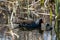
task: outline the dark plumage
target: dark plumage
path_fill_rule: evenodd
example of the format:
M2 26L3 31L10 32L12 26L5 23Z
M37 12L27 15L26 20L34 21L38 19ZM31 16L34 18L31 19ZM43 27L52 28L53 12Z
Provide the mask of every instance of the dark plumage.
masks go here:
M51 31L53 29L48 23L46 26L46 31Z
M40 19L38 24L37 24L34 22L30 24L22 23L24 24L19 24L19 26L14 29L19 28L24 28L28 30L33 30L38 29L41 34L43 31L42 29L41 31L41 23L43 23L43 21L44 20Z

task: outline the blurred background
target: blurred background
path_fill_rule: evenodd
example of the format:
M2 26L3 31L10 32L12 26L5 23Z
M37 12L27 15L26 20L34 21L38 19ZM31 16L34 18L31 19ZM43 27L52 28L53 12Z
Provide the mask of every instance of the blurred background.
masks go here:
M32 23L32 22L37 20L41 18L43 19L44 23L44 24L48 23L52 26L53 30L51 32L51 40L53 40L54 37L55 39L55 40L59 40L60 38L59 34L60 35L59 31L60 33L59 28L60 30L60 14L58 13L60 13L59 9L60 11L60 1L58 0L0 0L0 40L41 40L45 39L42 37L41 39L41 36L38 31L38 30L27 31L23 31L20 29L13 29L13 28L18 26L18 25L23 23L24 22L28 23ZM43 25L44 27L46 26L44 25ZM55 37L56 37L57 38L55 38Z

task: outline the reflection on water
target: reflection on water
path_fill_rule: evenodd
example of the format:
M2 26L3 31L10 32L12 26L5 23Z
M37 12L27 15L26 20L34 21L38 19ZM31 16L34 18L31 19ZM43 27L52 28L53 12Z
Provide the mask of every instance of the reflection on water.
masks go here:
M37 31L29 32L29 33L26 32L20 32L19 34L21 34L19 39L22 40L23 37L23 40L24 40L24 38L27 38L25 36L29 37L29 39L28 40L31 40L32 39L33 40L34 39L34 40L38 40L39 39L39 40L42 40L40 34ZM45 31L43 35L44 40L51 40L51 32L50 31ZM11 36L5 36L0 34L0 40L12 40L12 37ZM52 35L52 40L56 40L56 35L55 34ZM28 34L28 36L27 35ZM37 39L37 38L39 38ZM21 33L22 33L22 34ZM23 35L23 36L22 35ZM24 35L25 35L25 36ZM24 37L23 36L24 36Z
M44 38L44 40L52 40L50 39L55 40L56 40L56 35L55 34L51 36L51 32L44 32L43 36Z
M0 40L12 40L12 38L13 37L9 36L0 35Z

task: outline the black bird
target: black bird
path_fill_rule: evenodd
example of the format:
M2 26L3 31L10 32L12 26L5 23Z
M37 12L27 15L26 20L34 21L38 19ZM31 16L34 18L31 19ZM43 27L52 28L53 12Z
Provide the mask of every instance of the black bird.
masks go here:
M14 28L14 29L21 28L25 28L29 31L37 29L38 31L39 29L39 33L43 33L43 30L41 30L41 24L43 23L43 19L39 19L38 25L35 21L30 24L25 23L25 22L21 24L19 24L19 26Z

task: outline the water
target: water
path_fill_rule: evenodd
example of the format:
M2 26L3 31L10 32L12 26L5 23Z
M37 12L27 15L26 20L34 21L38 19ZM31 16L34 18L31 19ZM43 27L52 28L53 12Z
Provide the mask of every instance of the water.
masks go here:
M45 31L47 32L44 32L43 36L44 40L52 40L50 39L55 40L56 40L56 35L55 34L51 36L51 32L49 31Z
M40 33L36 30L32 30L34 31L20 31L19 34L20 38L19 36L19 40L26 40L24 39L33 40L42 40L42 38L45 40L51 40L52 37L52 40L56 40L56 35L54 33L51 37L51 32L50 31L46 31L43 33L43 37L41 37ZM12 38L13 37L9 36L0 35L0 40L12 40ZM27 37L27 38L26 39L26 37Z

